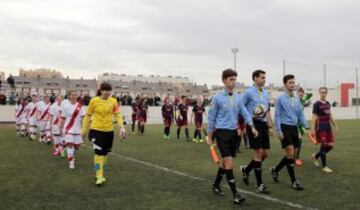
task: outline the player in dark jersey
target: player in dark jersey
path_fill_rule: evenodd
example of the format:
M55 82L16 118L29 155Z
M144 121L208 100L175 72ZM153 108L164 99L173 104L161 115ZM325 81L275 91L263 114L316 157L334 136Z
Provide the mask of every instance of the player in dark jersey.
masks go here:
M139 107L138 105L137 116L137 120L140 125L140 133L143 134L144 134L145 129L145 125L147 121L148 113L148 107L147 100L146 98L142 98Z
M334 171L327 166L326 158L326 154L333 148L334 142L334 138L332 130L332 125L337 131L338 128L334 119L331 113L331 107L330 103L326 99L328 89L325 87L321 87L319 90L320 96L320 100L316 102L313 106L312 130L312 134L316 136L317 140L320 144L320 149L318 153L312 155L315 167L319 167L320 165L318 160L320 157L322 164L322 170L328 174Z
M200 99L198 99L196 104L193 108L191 117L190 121L191 123L194 116L194 118L195 128L193 142L198 143L203 143L204 141L202 138L201 131L204 130L203 126L203 118L204 114L206 117L206 110L202 100ZM207 136L207 133L205 133L205 136ZM200 137L199 138L199 139L196 138Z
M166 97L164 100L164 103L161 109L162 116L164 125L164 135L163 137L165 140L169 140L170 138L170 130L172 122L174 119L174 111L173 106L174 105L170 104L169 98Z
M135 102L133 102L131 106L132 108L132 133L135 134L135 126L137 117L137 113L140 102L139 98L137 98ZM138 123L138 131L140 130L140 126Z
M177 139L179 139L181 131L181 128L184 127L185 129L185 133L187 141L190 141L189 135L188 124L188 106L186 103L187 97L183 95L182 97L181 95L181 101L178 105L177 108L178 113L177 114Z

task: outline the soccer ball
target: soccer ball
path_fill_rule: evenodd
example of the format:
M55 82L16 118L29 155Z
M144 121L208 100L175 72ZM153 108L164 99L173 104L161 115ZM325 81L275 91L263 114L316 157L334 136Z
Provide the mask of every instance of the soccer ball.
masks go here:
M259 104L254 108L253 115L256 117L264 117L265 114L267 110L266 109L265 105L261 104Z

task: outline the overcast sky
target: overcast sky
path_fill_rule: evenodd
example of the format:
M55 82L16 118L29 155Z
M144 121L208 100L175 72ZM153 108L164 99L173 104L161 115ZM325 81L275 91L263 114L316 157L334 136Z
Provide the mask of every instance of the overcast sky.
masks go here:
M268 81L280 84L282 72L282 60L287 59L286 70L295 74L302 85L307 86L321 85L323 63L328 64L328 84L334 85L338 82L354 82L354 68L360 64L360 1L325 1L315 0L301 1L249 0L245 1L237 0L110 0L107 1L79 0L44 1L40 0L0 0L0 69L10 73L17 73L18 68L49 68L61 70L63 74L78 78L82 76L92 78L102 72L110 72L132 74L153 74L187 76L198 83L216 84L220 83L220 73L224 68L233 67L233 56L229 50L233 47L239 47L238 62L239 80L251 84L251 70L262 68L268 71Z

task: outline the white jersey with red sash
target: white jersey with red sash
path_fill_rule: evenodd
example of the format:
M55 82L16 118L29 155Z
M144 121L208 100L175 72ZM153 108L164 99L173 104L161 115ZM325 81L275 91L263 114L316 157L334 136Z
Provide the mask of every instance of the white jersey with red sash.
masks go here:
M14 115L15 117L16 120L18 118L17 115L17 114L19 110L20 106L21 105L17 104L16 103L14 111L15 113Z
M52 118L51 125L52 134L55 135L60 135L59 123L60 117L60 106L56 103L55 103L51 105L49 110L49 114Z
M73 104L71 103L67 103L62 107L61 114L61 118L65 121L63 129L65 134L64 139L67 144L75 144L77 145L82 143L83 142L81 137L82 123L83 118L86 114L85 109L82 104L78 103Z
M37 110L40 114L39 119L41 121L47 121L49 116L49 112L51 104L51 103L46 104L45 102L41 101L39 101L37 106Z
M21 104L17 105L16 104L15 111L15 115L16 123L19 124L20 124L22 119L21 119L25 112L25 106Z
M38 103L30 102L26 107L28 122L30 126L36 126L37 122L36 118L37 104Z
M20 104L19 107L19 109L17 113L17 119L19 119L20 124L28 124L28 120L27 115L28 115L26 107L28 106L25 104Z
M49 103L47 104L43 101L39 101L37 104L38 119L38 126L41 133L42 138L45 138L46 135L48 140L49 138L50 140L50 126L48 123L49 115L49 111L51 104Z
M64 106L65 108L67 104L68 105L70 103L68 99L66 99L62 101L60 105L60 114L64 108Z

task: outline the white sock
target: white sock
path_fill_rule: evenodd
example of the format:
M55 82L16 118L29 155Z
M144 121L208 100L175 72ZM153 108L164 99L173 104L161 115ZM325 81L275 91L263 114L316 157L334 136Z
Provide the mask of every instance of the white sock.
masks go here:
M74 158L74 147L66 147L67 155L69 161L72 161Z

